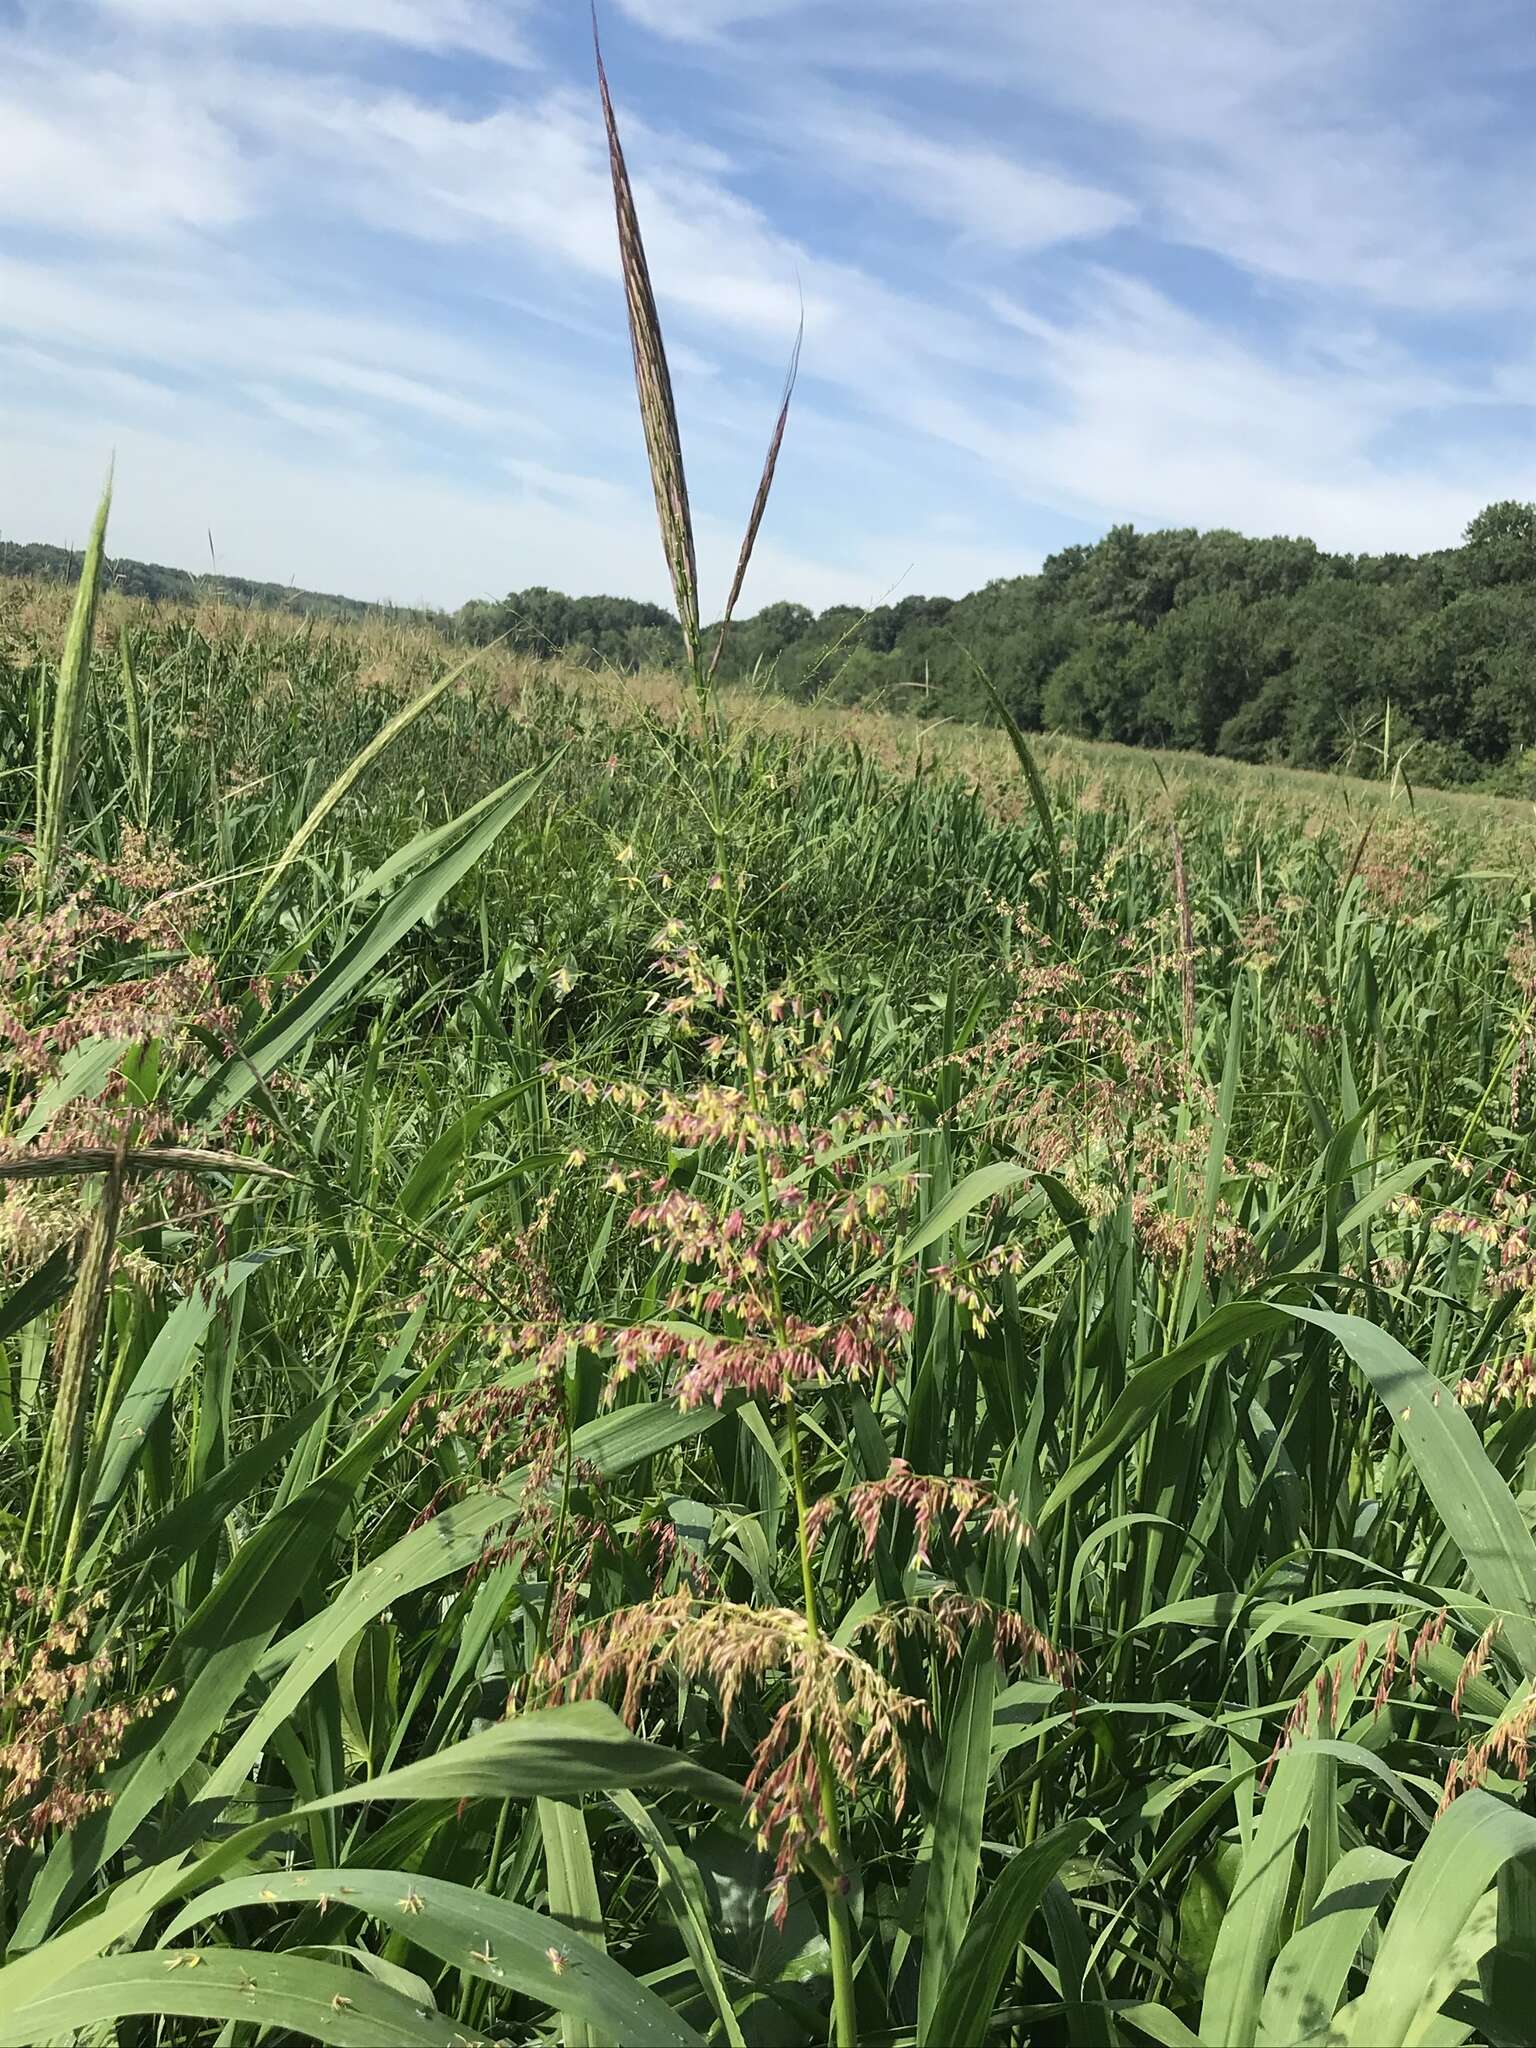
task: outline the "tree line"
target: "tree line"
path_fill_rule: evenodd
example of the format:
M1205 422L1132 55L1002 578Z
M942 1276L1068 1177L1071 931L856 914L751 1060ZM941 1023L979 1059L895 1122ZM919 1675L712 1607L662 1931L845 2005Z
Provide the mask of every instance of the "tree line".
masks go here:
M983 720L991 714L983 671L1023 727L1291 765L1382 773L1400 764L1412 780L1525 790L1522 750L1536 745L1536 505L1504 500L1477 514L1459 546L1422 554L1329 554L1305 538L1249 538L1227 530L1113 528L1102 540L1053 553L1038 574L998 580L960 599L914 596L870 610L775 603L734 625L720 669L725 680L759 679L799 699L814 697ZM478 641L503 633L528 650L557 647L589 662L631 668L679 659L676 622L660 607L617 598L571 598L540 588L461 610L458 630Z
M1400 765L1410 778L1441 785L1473 784L1523 793L1536 776L1522 758L1536 743L1536 505L1504 500L1479 512L1456 547L1420 554L1329 554L1309 540L1178 528L1141 534L1128 524L1048 557L1038 574L997 580L960 599L914 596L869 610L776 603L735 624L720 667L725 681L755 680L791 695L985 721L992 714L984 674L1022 726L1142 745L1190 749L1251 761L1382 774ZM515 649L631 671L680 661L677 621L663 606L614 596L577 597L535 586L494 602L475 600L437 622L471 645L503 638ZM119 560L111 580L128 594L187 602L208 597L351 618L379 609L351 599ZM0 573L63 576L79 566L68 551L0 543Z

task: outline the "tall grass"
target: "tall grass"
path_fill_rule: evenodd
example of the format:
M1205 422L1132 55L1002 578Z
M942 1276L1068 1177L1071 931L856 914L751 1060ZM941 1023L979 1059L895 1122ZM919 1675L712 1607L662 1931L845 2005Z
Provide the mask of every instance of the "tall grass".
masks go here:
M1243 773L1151 769L1102 754L721 702L697 636L687 697L491 656L461 673L431 635L105 605L60 691L64 615L47 593L0 585L0 782L9 838L0 1209L0 1501L8 1563L0 1657L0 2040L695 2043L1523 2042L1536 1964L1535 1827L1524 1788L1536 1693L1530 1087L1536 932L1520 814ZM690 521L659 333L607 96L636 351L674 567ZM71 719L68 801L50 809L52 718Z

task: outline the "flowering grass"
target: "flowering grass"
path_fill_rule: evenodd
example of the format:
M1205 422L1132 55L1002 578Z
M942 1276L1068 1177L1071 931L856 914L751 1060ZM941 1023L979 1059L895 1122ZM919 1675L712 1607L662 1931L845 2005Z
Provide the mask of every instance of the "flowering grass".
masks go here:
M1345 2039L1403 1913L1419 1915L1402 2040L1453 2022L1473 2041L1519 2039L1536 1578L1523 1493L1535 1434L1529 1084L1531 903L1510 810L1198 774L1168 789L1113 758L1039 751L1058 828L1059 891L1023 779L983 741L864 721L847 736L727 707L723 748L681 700L530 666L469 671L352 785L257 900L311 807L433 670L419 637L100 606L69 825L41 914L32 866L29 706L47 698L62 638L51 598L0 591L10 754L0 1405L11 1600L0 1701L4 2040L55 2039L59 2012L175 2013L171 2038L215 2039L228 1995L153 1960L165 1928L201 1900L191 1956L224 1957L336 2040L364 2006L391 2039L595 2038L820 2041L833 2023L830 1913L844 1912L861 2040ZM529 1922L525 1964L486 1926L461 1943L348 1902L345 1870L395 1872L399 1899L443 1880ZM430 878L499 789L542 770L534 795L439 894ZM325 1904L220 1905L221 1887L309 1866L336 1873ZM357 983L336 971L392 894L417 888L394 943ZM235 1102L209 1088L296 1007L300 1021ZM1314 1960L1340 1885L1360 1883L1347 1957ZM121 684L121 634L133 649L135 741ZM710 822L709 772L731 829L724 857ZM123 800L150 757L147 811ZM297 1966L335 1980L311 2006Z

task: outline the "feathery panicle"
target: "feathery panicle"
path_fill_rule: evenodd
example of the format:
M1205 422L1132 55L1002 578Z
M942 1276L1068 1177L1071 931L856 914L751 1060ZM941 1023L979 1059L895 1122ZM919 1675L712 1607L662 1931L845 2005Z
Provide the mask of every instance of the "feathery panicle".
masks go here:
M879 1480L857 1482L845 1496L829 1495L814 1505L807 1520L807 1536L814 1547L838 1510L844 1511L861 1531L866 1559L873 1555L882 1513L888 1507L909 1512L914 1523L916 1561L926 1568L936 1531L946 1528L951 1542L959 1542L968 1522L979 1521L982 1539L1001 1534L1022 1545L1030 1540L1031 1532L1016 1500L999 1498L992 1488L963 1476L945 1477L917 1472L902 1457L892 1457L887 1474Z
M681 1592L604 1616L581 1635L567 1683L571 1693L592 1699L620 1689L620 1711L631 1724L638 1720L650 1689L670 1670L708 1681L716 1691L723 1721L729 1727L744 1689L783 1690L746 1782L753 1824L764 1847L774 1853L780 1889L812 1844L831 1848L822 1821L818 1750L824 1751L837 1780L849 1793L864 1793L879 1781L898 1816L904 1807L907 1773L904 1733L928 1721L926 1703L903 1693L866 1659L815 1634L805 1615L794 1609L752 1607L729 1601L701 1604L689 1593Z
M50 1510L55 1540L61 1543L74 1511L84 1450L92 1380L110 1286L124 1184L123 1162L128 1148L126 1133L103 1176L98 1199L85 1231L79 1271L70 1303L57 1334L54 1414L50 1426Z
M107 1597L100 1591L60 1612L57 1587L28 1585L17 1561L0 1559L0 1867L9 1851L33 1847L73 1827L111 1802L99 1781L102 1771L115 1760L131 1727L175 1697L169 1689L132 1699L105 1697L118 1665L110 1649L91 1645ZM35 1628L44 1615L54 1618Z

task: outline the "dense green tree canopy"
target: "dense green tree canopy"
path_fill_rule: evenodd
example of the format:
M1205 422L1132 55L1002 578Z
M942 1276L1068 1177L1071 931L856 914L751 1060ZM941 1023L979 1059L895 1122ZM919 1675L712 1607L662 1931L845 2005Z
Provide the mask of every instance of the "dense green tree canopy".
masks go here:
M881 702L937 715L987 715L982 667L1021 723L1134 744L1188 748L1246 759L1377 773L1399 764L1425 781L1525 787L1522 750L1536 746L1536 506L1507 501L1487 508L1468 525L1463 546L1421 555L1329 555L1305 538L1250 539L1230 531L1112 529L1098 544L1072 546L1048 557L1038 575L1001 580L957 601L911 597L863 616L843 607L814 616L800 607L775 605L737 627L722 668L728 678L763 673L792 695Z

